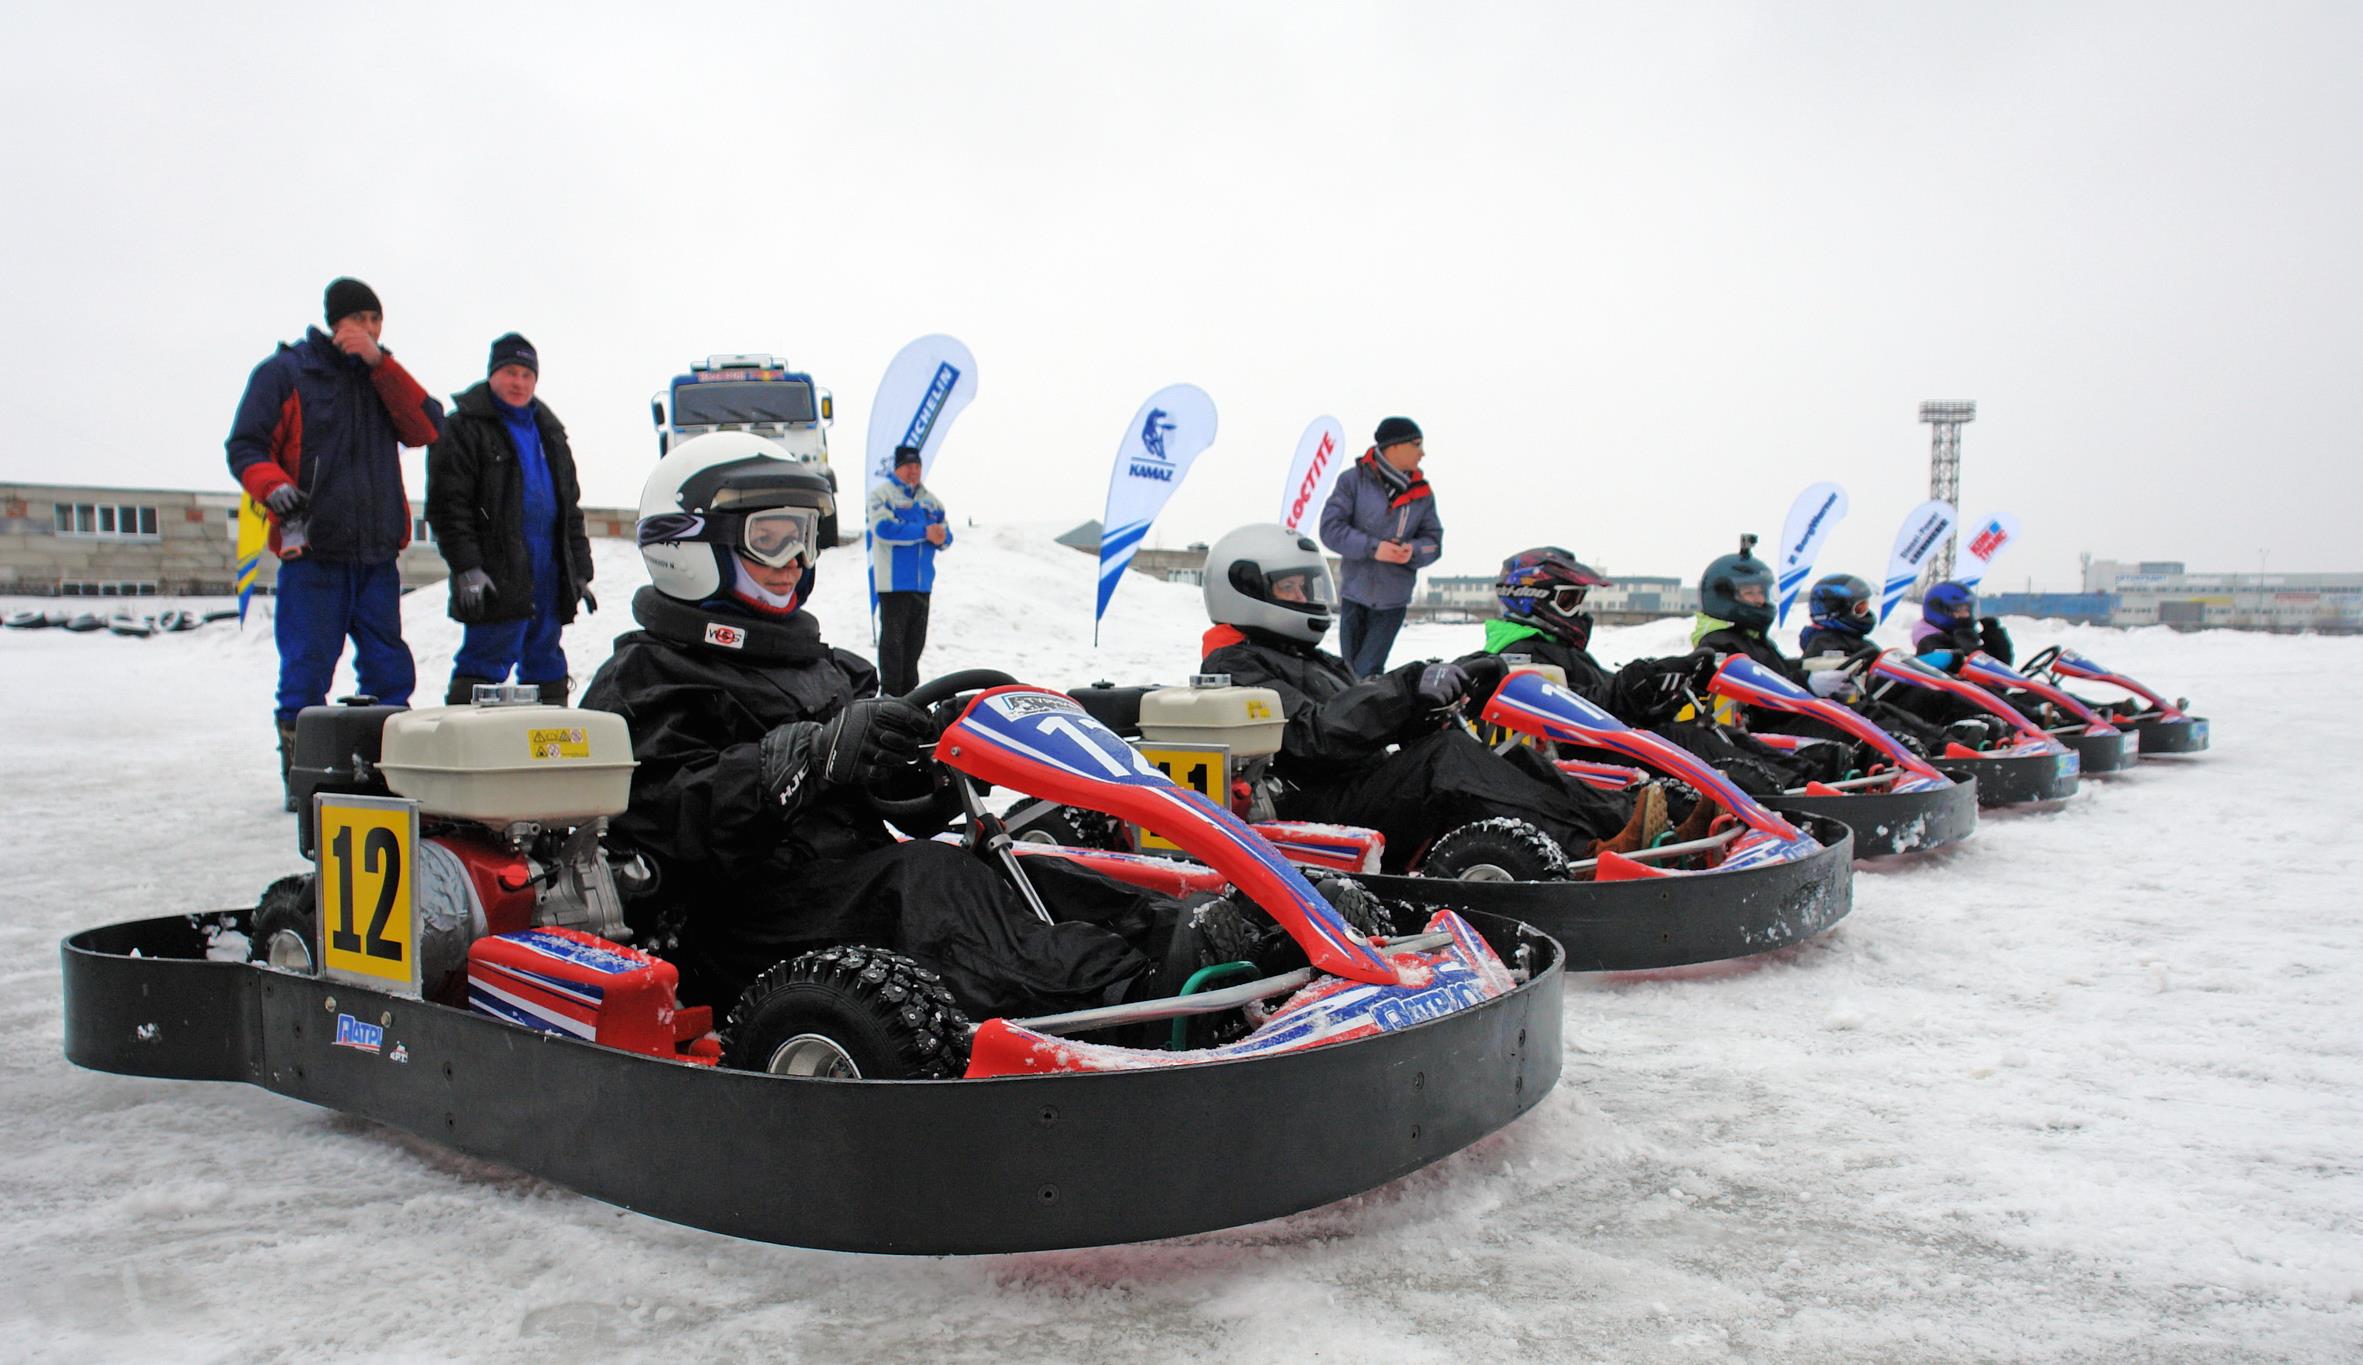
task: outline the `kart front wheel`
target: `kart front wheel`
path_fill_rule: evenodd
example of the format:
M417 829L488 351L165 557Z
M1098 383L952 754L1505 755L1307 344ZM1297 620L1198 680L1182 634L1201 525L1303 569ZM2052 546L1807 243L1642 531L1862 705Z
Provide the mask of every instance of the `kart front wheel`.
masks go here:
M745 990L732 1014L724 1039L723 1064L737 1069L829 1079L938 1079L959 1076L966 1066L970 1025L940 978L904 955L867 947L836 947L802 955L770 968Z
M250 919L249 961L305 975L316 975L318 959L313 885L310 874L296 874L278 880L265 889Z
M1552 837L1523 820L1496 818L1476 822L1453 829L1435 840L1419 870L1426 877L1480 881L1549 881L1565 878L1567 857Z

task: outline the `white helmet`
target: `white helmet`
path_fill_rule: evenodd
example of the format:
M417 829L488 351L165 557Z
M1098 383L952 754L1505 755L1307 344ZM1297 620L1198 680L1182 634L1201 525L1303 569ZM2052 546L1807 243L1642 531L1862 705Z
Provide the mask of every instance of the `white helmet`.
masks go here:
M795 464L778 444L749 432L729 431L698 436L676 446L657 463L642 490L637 538L652 586L665 595L689 603L701 603L731 590L741 577L734 557L743 544L762 558L801 557L805 569L796 600L808 598L818 554L817 528L826 492L814 490L815 477ZM750 528L750 513L792 508L803 515L765 519L762 528Z
M1331 627L1337 598L1324 556L1312 538L1273 522L1239 527L1220 538L1208 552L1203 587L1207 613L1214 623L1264 631L1316 645Z

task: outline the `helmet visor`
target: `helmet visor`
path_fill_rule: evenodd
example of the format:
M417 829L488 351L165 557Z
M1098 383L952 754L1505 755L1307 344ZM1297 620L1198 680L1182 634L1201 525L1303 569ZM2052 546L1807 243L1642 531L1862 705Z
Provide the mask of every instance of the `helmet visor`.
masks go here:
M1326 572L1311 567L1279 570L1267 579L1271 601L1291 607L1326 608L1332 606L1330 580Z
M1768 605L1769 598L1766 586L1760 581L1737 582L1733 587L1733 599L1744 605L1757 606Z
M753 562L777 569L799 559L810 566L817 538L818 513L814 509L799 507L782 507L749 512L742 519L737 551Z
M1554 609L1563 614L1571 614L1579 610L1588 598L1589 587L1585 585L1567 584L1554 588L1551 600Z

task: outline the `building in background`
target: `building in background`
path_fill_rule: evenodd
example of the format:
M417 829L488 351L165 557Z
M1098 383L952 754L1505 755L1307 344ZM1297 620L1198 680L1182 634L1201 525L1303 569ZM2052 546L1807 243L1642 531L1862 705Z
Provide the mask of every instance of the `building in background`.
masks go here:
M2080 593L1984 593L1982 608L1997 615L2020 615L2123 627L2165 625L2181 629L2220 627L2287 632L2310 631L2344 633L2363 631L2363 573L2190 573L2182 561L2095 561L2087 562Z
M0 596L229 596L233 590L238 493L17 483L0 485ZM398 560L404 591L441 581L449 574L425 521L423 501L411 501L412 541ZM588 532L593 537L631 537L636 523L636 510L584 508ZM277 561L266 557L260 586L267 593L275 584Z

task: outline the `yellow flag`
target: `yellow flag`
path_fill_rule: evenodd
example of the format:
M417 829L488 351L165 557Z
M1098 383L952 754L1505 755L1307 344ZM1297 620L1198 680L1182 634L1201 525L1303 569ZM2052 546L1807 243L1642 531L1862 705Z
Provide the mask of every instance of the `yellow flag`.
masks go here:
M268 548L269 523L261 506L249 495L242 495L238 515L234 581L238 596L239 619L243 625L250 599L257 585L263 560Z

